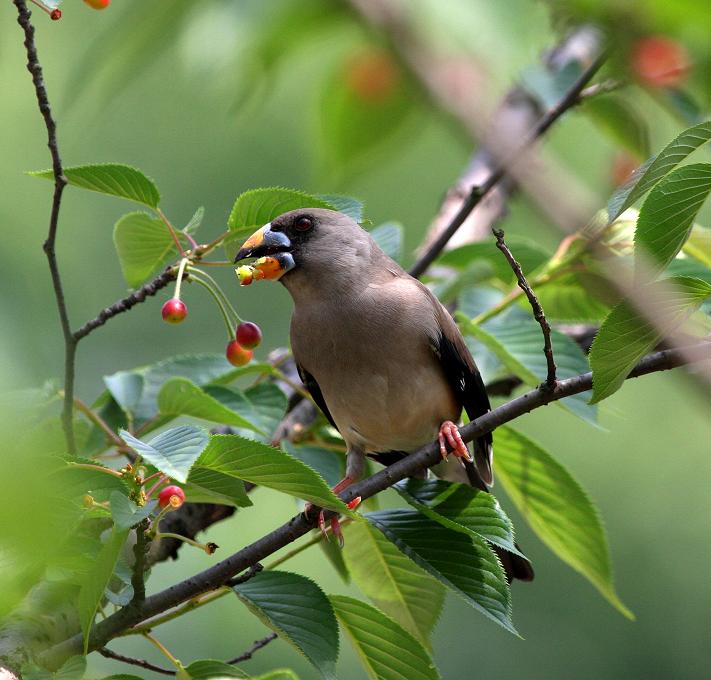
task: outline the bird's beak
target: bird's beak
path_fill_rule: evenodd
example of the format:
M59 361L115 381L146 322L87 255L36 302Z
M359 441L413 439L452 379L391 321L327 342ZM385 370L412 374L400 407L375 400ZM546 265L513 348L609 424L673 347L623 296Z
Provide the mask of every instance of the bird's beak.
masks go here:
M235 263L247 258L269 256L278 253L288 252L292 245L290 239L282 232L276 231L272 231L270 222L252 234L244 243L236 255L234 262Z

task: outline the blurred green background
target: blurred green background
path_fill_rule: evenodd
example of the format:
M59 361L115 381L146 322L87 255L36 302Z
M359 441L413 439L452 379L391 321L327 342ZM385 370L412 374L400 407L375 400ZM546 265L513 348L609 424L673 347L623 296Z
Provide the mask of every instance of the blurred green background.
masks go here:
M412 253L442 198L473 152L465 137L412 91L411 112L391 139L351 158L332 159L323 134L331 84L348 55L363 48L369 38L349 15L336 12L341 3L116 0L108 10L94 13L78 0L65 0L63 20L56 23L36 12L37 42L59 129L61 154L66 165L113 161L134 165L156 180L165 213L180 226L201 206L207 211L200 239L206 241L221 233L236 195L257 186L287 186L317 193L344 193L363 199L371 221L397 220L406 225L406 252ZM434 656L445 678L707 678L711 655L708 625L711 597L708 581L711 454L708 406L680 373L633 380L601 407L601 429L595 430L556 408L540 409L517 423L568 466L597 502L607 526L621 599L637 614L636 623L625 620L532 536L506 499L522 545L536 566L536 582L513 587L515 623L525 639L515 639L451 596L434 636ZM46 136L30 84L14 5L0 5L0 77L5 95L0 101L0 219L5 242L0 252L0 313L2 320L0 378L8 389L34 386L61 374L63 348L42 245L49 213L52 186L22 173L49 166ZM497 90L482 94L491 106L557 38L547 4L534 1L422 0L411 3L433 43L484 62ZM159 307L170 295L167 289L80 343L77 393L89 402L102 390L101 376L184 352L221 352L224 342L220 319L204 291L188 289L189 321L175 328L160 321ZM127 293L112 243L112 225L127 209L118 200L68 188L61 212L58 252L74 327ZM228 598L161 629L161 640L183 660L234 657L267 631L237 600ZM611 165L619 149L583 114L571 114L546 137L546 147L597 196L601 207L611 190ZM267 340L261 352L286 343L290 302L281 286L260 285L239 289L230 270L218 272L240 314L261 324ZM291 499L258 488L254 506L208 532L226 555L293 515ZM637 86L629 93L650 127L652 149L658 149L685 125L655 98ZM523 198L518 198L504 225L508 233L529 236L554 248L558 235ZM316 674L287 644L277 640L243 667L254 674L281 665L293 667L305 679ZM210 564L210 557L183 550L179 561L156 566L148 585L158 590ZM289 568L317 579L327 593L348 591L316 547L290 563ZM704 51L694 52L704 35L698 22L679 20L668 25L698 60L695 78L708 79ZM345 639L337 677L345 679L365 677ZM146 642L127 639L112 644L113 649L162 662ZM646 12L658 18L659 3L618 3L644 27ZM133 671L95 655L90 656L92 675ZM266 58L256 64L253 40L270 31ZM6 470L0 486L13 482Z

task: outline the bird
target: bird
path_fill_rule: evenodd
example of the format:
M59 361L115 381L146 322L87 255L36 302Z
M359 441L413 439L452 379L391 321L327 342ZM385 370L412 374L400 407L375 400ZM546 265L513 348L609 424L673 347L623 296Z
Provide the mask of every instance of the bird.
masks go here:
M253 233L237 252L235 263L250 258L270 258L272 277L280 281L295 302L290 327L291 348L302 382L323 414L341 435L347 447L345 477L332 490L337 494L364 475L367 455L385 466L437 439L443 462L435 472L446 479L465 482L487 492L493 483L491 432L473 441L473 458L462 439L457 424L463 408L472 421L491 410L483 379L453 318L433 293L381 250L369 233L348 215L324 208L303 208L285 212ZM509 579L532 580L533 570L528 559L494 547ZM341 538L337 517L332 522L333 533ZM447 444L455 458L450 460Z

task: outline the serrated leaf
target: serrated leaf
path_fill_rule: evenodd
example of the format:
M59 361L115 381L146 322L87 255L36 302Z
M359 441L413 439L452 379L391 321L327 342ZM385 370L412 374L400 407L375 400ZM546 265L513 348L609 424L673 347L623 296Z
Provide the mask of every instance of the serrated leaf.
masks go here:
M179 256L176 246L166 226L161 220L139 211L126 214L116 222L113 232L113 239L124 278L130 287L137 287L158 270L164 267Z
M246 227L260 227L282 214L289 211L301 208L320 208L335 209L330 203L313 195L297 190L274 187L251 190L243 193L236 200L228 220L228 229L234 230Z
M499 427L494 433L498 477L509 495L530 526L546 545L565 562L588 579L615 608L628 618L635 618L615 593L607 538L597 510L585 492L565 468L533 441L509 427Z
M311 468L282 451L255 441L235 435L213 435L203 453L195 464L194 469L205 469L214 471L262 486L274 489L311 502L318 506L335 510L344 513L349 513L345 505L330 489L322 478Z
M547 373L547 366L543 348L543 337L539 324L531 319L520 319L513 323L494 323L490 322L480 325L474 324L461 314L457 314L456 318L460 322L463 331L473 336L490 349L505 366L528 385L533 386L545 381ZM573 377L589 370L587 358L580 348L571 338L556 330L551 330L551 337L558 378L563 379ZM597 410L589 406L590 392L586 392L558 401L560 405L576 415L593 424L597 423Z
M370 678L378 680L438 680L440 676L431 657L421 643L393 620L374 607L351 597L331 595L330 601L341 624L352 640Z
M597 402L608 397L619 389L632 369L643 356L655 346L657 342L682 324L702 303L711 293L711 284L695 278L681 276L666 279L661 283L647 284L641 288L640 294L653 301L657 312L657 322L654 327L627 302L622 302L613 308L602 324L590 349L590 363L593 374L592 403Z
M677 255L691 232L696 217L711 189L711 164L693 164L678 168L662 179L652 190L640 209L635 235L635 254L637 279L642 280L647 276L652 276L665 268Z
M405 500L421 513L448 528L465 533L478 536L513 553L522 555L515 546L513 524L492 494L473 488L469 485L449 482L444 480L419 480L412 478L398 483L393 487Z
M585 102L584 111L592 118L596 125L604 130L612 139L625 147L639 158L644 159L650 155L649 130L645 120L626 100L613 94L593 98Z
M509 631L517 635L511 619L511 604L509 587L503 570L497 558L485 540L448 529L413 510L381 510L363 516L375 526L406 555L422 568L456 593L477 610Z
M115 525L120 529L129 529L151 515L157 504L156 500L150 501L140 507L136 504L124 494L118 491L113 491L110 496L110 502L111 512Z
M187 499L191 502L202 502L233 506L234 507L248 507L253 504L246 492L244 484L241 480L229 475L202 467L198 464L194 464L189 473L187 481L184 487Z
M223 662L209 659L197 660L191 663L184 669L192 680L209 680L213 678L249 678L249 675L237 667Z
M186 415L218 423L249 429L264 434L263 430L235 411L229 408L186 378L175 377L164 383L158 395L158 406L161 413L174 416Z
M128 165L109 163L107 164L96 164L64 168L64 173L70 185L105 194L134 201L156 209L160 201L160 195L154 183L139 170ZM52 170L28 172L28 175L54 180L54 175Z
M128 535L128 531L114 527L109 537L99 553L89 572L83 577L78 596L78 610L84 642L84 655L88 650L89 633L95 616L110 580L122 548Z
M316 197L322 200L331 206L335 210L344 214L352 218L355 222L362 223L364 216L363 212L364 208L363 203L357 199L349 196L339 195L331 194L333 195L317 195Z
M680 134L657 155L651 158L636 171L628 182L619 189L611 198L608 204L608 214L610 222L614 221L617 217L640 198L689 155L699 147L711 139L711 122L705 122L689 128Z
M166 430L148 442L143 442L124 430L120 430L120 435L128 446L163 473L182 483L186 482L190 469L208 443L209 436L204 430L193 426L185 425Z
M314 582L303 576L287 572L264 571L244 583L233 586L234 592L265 624L293 646L310 661L325 679L335 679L335 664L338 656L339 642L337 622L328 598Z
M403 232L403 228L401 224L396 222L386 222L370 230L371 236L384 253L394 260L399 261L402 254Z
M295 445L290 442L284 440L283 445L288 453L318 472L330 486L334 486L344 478L345 474L345 452L341 453L334 451L314 446Z
M427 648L431 648L430 635L441 614L445 593L444 587L399 550L375 528L364 522L354 522L343 528L346 535L345 547L342 553L354 581L361 591L371 599L373 603L396 621L413 635Z

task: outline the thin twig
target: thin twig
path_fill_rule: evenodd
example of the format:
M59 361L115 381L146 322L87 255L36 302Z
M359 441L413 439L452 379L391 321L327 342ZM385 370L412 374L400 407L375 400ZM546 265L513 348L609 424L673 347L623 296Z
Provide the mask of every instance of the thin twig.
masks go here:
M261 639L254 642L253 646L248 650L239 656L226 662L227 664L234 665L251 659L254 653L267 645L278 637L277 633L273 632Z
M115 652L105 647L104 647L97 650L99 654L107 658L123 662L124 663L140 667L158 673L166 675L174 675L176 674L174 670L164 668L142 659L130 657Z
M487 196L508 173L519 157L543 135L557 119L577 103L580 93L599 69L604 61L604 57L600 56L583 72L559 102L545 114L532 129L527 137L507 159L501 161L481 185L472 187L468 196L456 214L447 226L420 256L411 268L409 274L418 278L438 256L475 207Z
M145 589L146 553L150 545L150 541L146 534L149 520L145 519L140 522L136 528L136 542L133 548L134 558L134 563L131 580L134 592L132 600L128 606L137 606L144 601L146 596Z
M62 422L68 451L73 454L76 449L73 424L74 377L76 353L76 342L72 334L62 282L56 255L55 245L63 190L67 183L67 179L64 174L57 139L57 126L52 114L34 39L35 31L25 0L13 0L18 12L18 23L24 31L25 37L24 43L27 55L27 68L32 77L39 109L43 117L48 137L48 145L51 156L54 176L54 191L47 237L43 246L48 262L65 345L64 396Z
M226 581L224 585L231 587L244 583L248 581L255 576L265 568L258 562L257 563L249 567L245 573Z
M110 319L117 315L127 311L137 304L143 302L147 297L155 295L158 291L167 286L171 281L175 280L176 276L171 266L151 281L145 284L126 297L119 300L110 306L101 311L98 316L86 323L74 332L73 337L77 342L97 328L103 325Z
M554 359L551 338L551 328L546 318L541 304L525 277L520 264L515 258L505 242L503 229L492 229L493 234L496 238L496 246L503 253L515 274L517 279L518 285L525 294L532 308L534 317L539 324L543 335L544 343L543 350L546 358L547 368L547 374L545 384L548 389L553 389L556 384L556 365Z
M205 570L150 596L137 608L124 608L100 622L93 628L89 642L89 650L100 648L123 631L205 592L216 589L234 576L311 531L318 513L314 513L308 518L300 514L222 561ZM553 390L536 388L494 409L461 428L463 441L469 442L529 412L556 401L592 389L592 373L587 373L558 381ZM397 482L442 461L438 444L433 442L362 481L352 485L339 496L347 503L357 496L366 499L390 487ZM711 342L702 342L682 349L677 348L654 353L644 357L630 373L628 379L697 362L711 360ZM77 634L43 653L40 661L49 667L58 666L70 656L81 652L83 641L82 634ZM336 515L335 511L324 511L325 519Z

